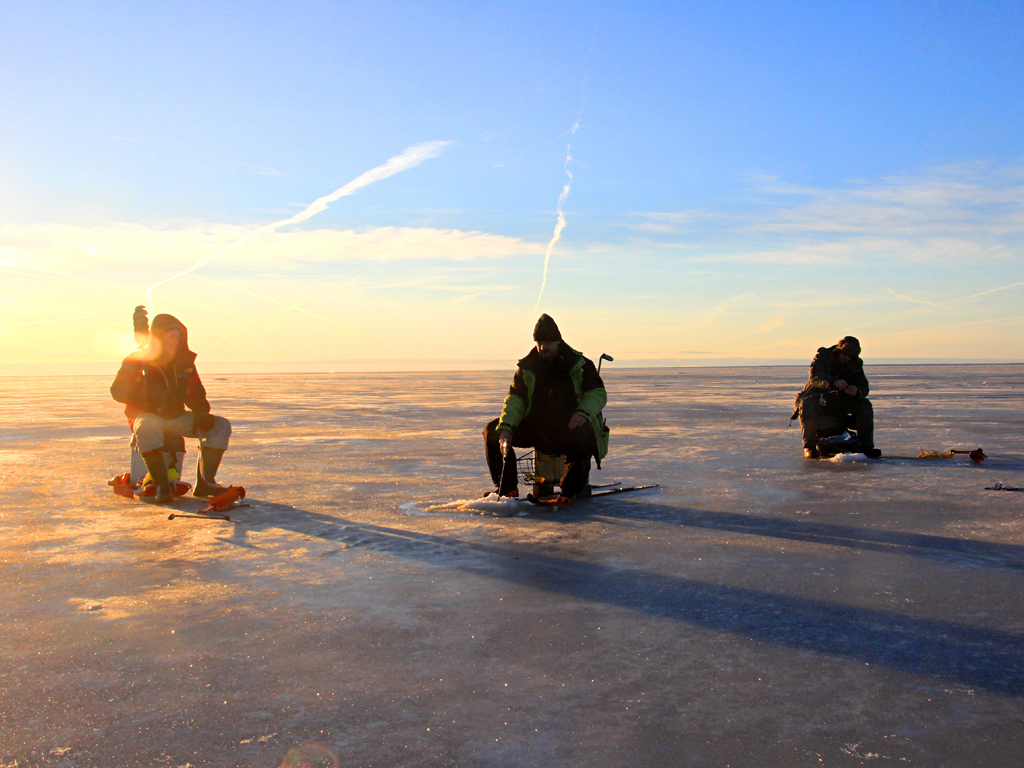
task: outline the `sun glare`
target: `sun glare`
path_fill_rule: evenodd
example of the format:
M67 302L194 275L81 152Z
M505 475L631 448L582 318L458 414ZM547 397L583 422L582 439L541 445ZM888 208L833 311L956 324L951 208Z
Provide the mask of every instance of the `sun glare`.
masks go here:
M93 338L93 346L96 352L104 358L115 360L119 360L138 348L132 333L126 333L107 328L96 332Z

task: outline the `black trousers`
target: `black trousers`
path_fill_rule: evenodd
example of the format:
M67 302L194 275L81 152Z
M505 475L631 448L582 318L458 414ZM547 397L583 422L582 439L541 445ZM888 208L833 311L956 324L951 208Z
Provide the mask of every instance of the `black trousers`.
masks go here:
M818 420L819 416L838 416L852 419L861 445L866 448L874 447L873 432L873 406L867 399L835 392L808 394L800 403L799 414L804 447L812 447L817 445Z
M512 444L506 456L502 457L498 439L499 419L495 419L486 425L483 433L488 467L494 483L502 495L511 491L518 485L516 457L513 447L533 448L549 455L565 455L565 471L559 483L562 495L573 497L580 493L589 481L590 460L597 452L596 438L589 420L574 430L568 428L568 416L563 424L552 423L540 424L528 417L512 433ZM502 477L503 466L505 470L503 484Z

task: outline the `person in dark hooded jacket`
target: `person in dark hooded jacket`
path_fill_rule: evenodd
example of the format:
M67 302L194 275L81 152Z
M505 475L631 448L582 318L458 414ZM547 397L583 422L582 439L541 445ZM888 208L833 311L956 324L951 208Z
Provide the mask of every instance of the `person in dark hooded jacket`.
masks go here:
M165 439L171 436L199 438L200 450L194 496L210 498L228 490L216 483L215 476L229 442L231 427L227 419L212 415L206 392L195 367L196 354L188 348L187 328L170 314L158 314L153 319L148 335L148 345L124 359L110 389L113 399L125 404L125 414L135 435L136 445L156 486L156 503L167 503L172 497L164 453ZM144 338L145 309L140 307L136 312L136 336Z
M868 399L869 387L860 356L861 346L857 338L847 335L831 348L819 348L810 366L808 382L797 396L792 419L800 418L805 458L818 458L818 417L823 416L839 416L852 419L863 451L869 458L879 458L882 452L874 446L873 426L873 407Z
M516 459L513 447L534 447L541 452L553 455L565 455L565 472L560 482L561 496L568 500L589 494L590 458L595 457L598 463L607 454L609 433L601 412L608 399L604 385L593 363L563 341L555 321L544 313L539 319L534 330L535 348L520 361L499 419L492 420L484 430L487 463L495 485L502 496L518 496Z

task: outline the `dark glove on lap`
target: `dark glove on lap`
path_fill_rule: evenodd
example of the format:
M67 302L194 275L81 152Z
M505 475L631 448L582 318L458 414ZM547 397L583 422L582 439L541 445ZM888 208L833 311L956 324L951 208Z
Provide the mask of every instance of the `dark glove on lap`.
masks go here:
M206 413L208 414L195 414L194 417L193 434L199 434L210 431L215 426L215 419L212 414Z

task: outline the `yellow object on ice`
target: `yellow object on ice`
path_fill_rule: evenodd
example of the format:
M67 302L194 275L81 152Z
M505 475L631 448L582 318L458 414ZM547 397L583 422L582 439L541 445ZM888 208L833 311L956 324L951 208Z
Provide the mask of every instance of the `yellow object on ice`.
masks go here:
M923 459L951 458L956 454L951 450L945 452L933 451L926 451L922 449L916 458Z
M168 479L173 482L180 480L180 474L175 467L169 467L167 471ZM154 484L151 475L148 471L142 481L141 486Z

